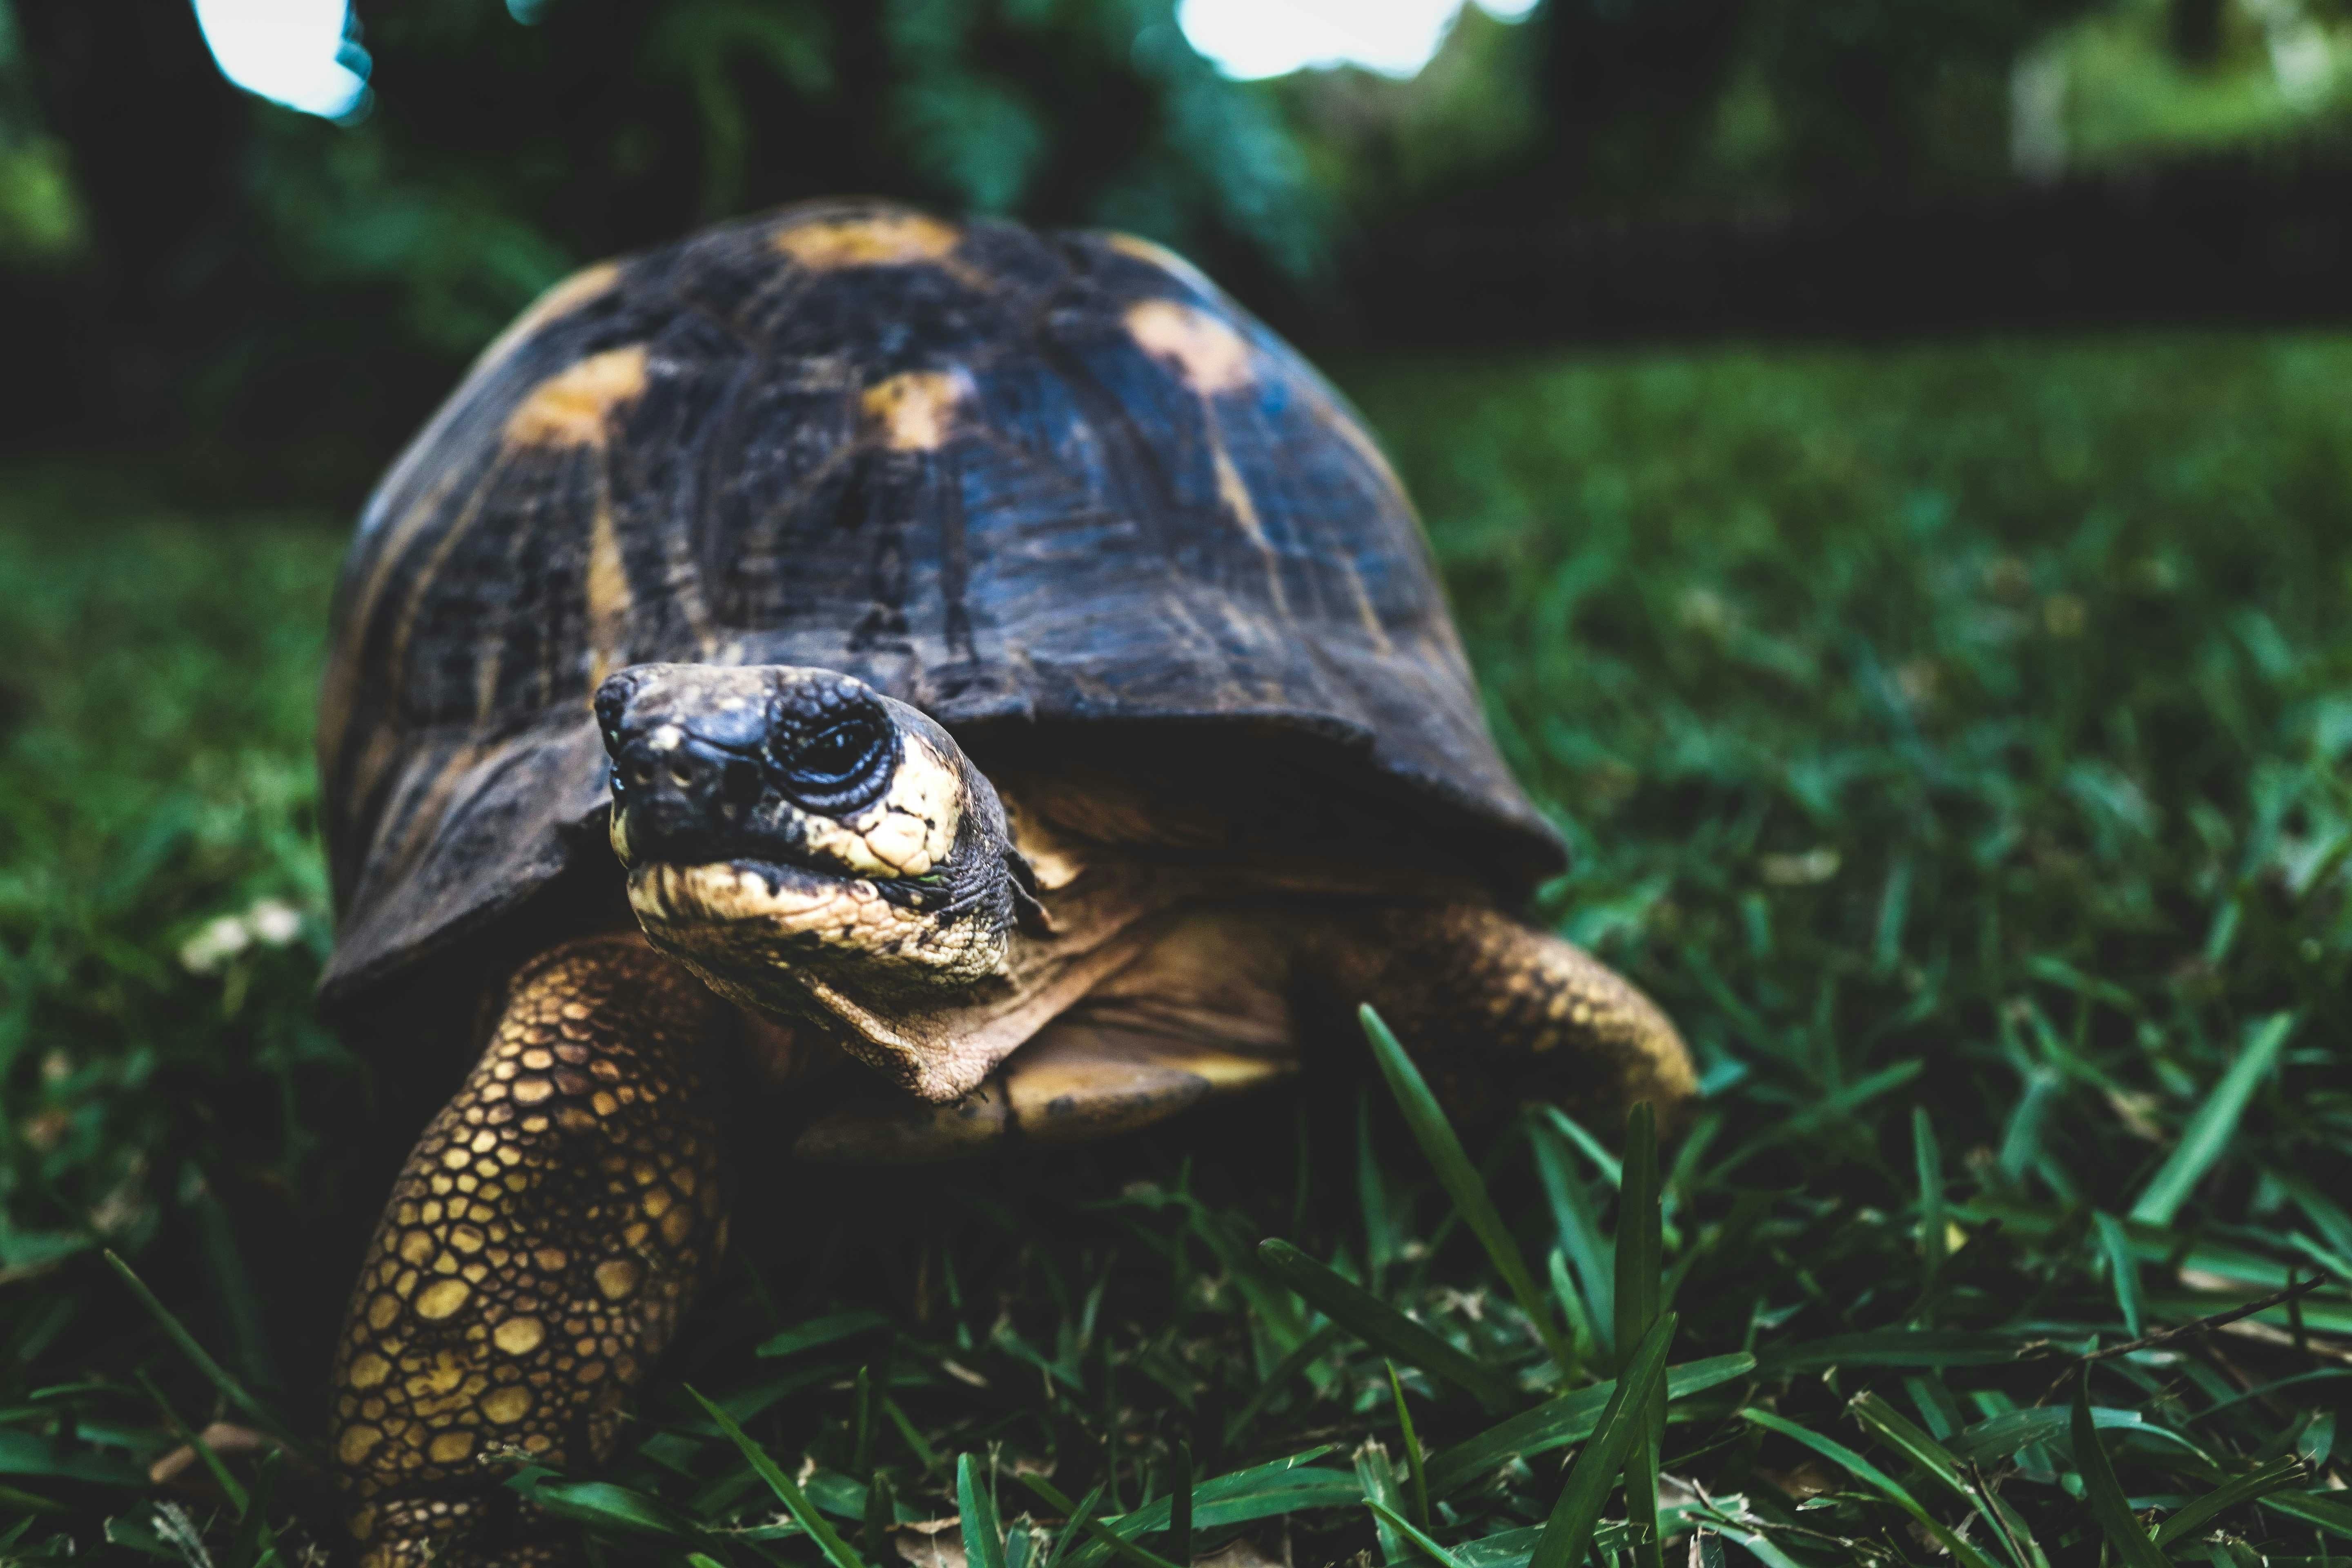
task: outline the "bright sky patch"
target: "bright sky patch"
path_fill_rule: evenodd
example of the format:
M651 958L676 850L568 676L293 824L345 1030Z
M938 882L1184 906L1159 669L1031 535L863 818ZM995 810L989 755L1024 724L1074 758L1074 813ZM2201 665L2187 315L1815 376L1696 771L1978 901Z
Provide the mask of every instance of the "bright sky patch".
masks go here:
M1252 79L1279 76L1303 68L1347 64L1400 78L1413 76L1435 54L1464 0L1180 0L1177 20L1189 42L1230 78ZM1476 0L1486 11L1506 20L1518 20L1531 10L1536 0Z
M301 111L331 119L343 119L360 107L366 92L364 57L357 57L362 69L354 69L346 54L349 0L192 0L200 28L222 74L241 89Z

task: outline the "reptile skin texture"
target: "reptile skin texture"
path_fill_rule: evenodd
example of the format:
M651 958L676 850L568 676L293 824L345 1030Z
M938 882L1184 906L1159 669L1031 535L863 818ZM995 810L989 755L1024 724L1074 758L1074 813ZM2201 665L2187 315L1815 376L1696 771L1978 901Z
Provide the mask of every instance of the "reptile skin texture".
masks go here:
M1540 1100L1615 1119L1633 1102L1649 1101L1670 1126L1696 1088L1689 1056L1674 1025L1646 995L1583 950L1489 907L1464 904L1395 906L1340 923L1324 939L1325 993L1348 1002L1370 999L1414 1058L1450 1112L1473 1122L1489 1121L1520 1100Z
M719 1134L701 1089L698 1059L719 1016L713 997L632 935L567 943L519 972L480 1062L420 1139L400 1176L362 1268L336 1357L330 1451L352 1505L349 1518L364 1568L555 1563L570 1557L571 1528L538 1519L499 1482L509 1468L485 1460L526 1458L556 1464L592 1462L609 1451L625 1397L666 1345L725 1243Z

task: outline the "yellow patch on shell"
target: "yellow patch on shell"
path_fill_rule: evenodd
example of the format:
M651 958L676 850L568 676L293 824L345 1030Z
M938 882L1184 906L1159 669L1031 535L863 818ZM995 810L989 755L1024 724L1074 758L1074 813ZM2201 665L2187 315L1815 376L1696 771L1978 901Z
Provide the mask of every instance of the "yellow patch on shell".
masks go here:
M867 216L818 220L793 226L777 233L771 241L774 248L803 267L821 271L857 267L898 265L940 260L950 255L961 242L961 231L950 225L919 213L887 213Z
M950 372L921 371L898 374L870 387L861 396L861 411L867 421L879 429L888 448L904 452L935 450L945 444L951 431L956 408L968 391L964 377Z
M588 643L593 651L586 700L593 712L594 694L613 668L623 661L617 652L625 635L634 599L607 493L601 486L590 529L590 544L585 583Z
M649 355L644 344L603 352L582 360L540 383L508 416L503 437L509 446L568 447L602 444L611 412L644 393Z
M1210 313L1174 300L1156 299L1139 301L1127 310L1124 321L1130 336L1148 353L1171 363L1193 392L1207 397L1247 384L1252 379L1250 345L1237 331Z

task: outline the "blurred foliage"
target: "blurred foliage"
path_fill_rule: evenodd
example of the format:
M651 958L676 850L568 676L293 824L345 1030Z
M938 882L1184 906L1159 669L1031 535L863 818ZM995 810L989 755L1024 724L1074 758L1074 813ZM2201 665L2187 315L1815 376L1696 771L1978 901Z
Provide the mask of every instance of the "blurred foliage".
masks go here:
M2147 157L2153 153L2278 142L2301 134L2342 139L2352 106L2352 10L2336 0L2127 0L2053 37L2027 60L2025 69L2043 73L2054 100L2054 118L2071 165L2094 166Z
M0 428L16 443L173 443L184 470L239 492L352 498L476 349L541 287L588 259L669 239L706 221L810 195L869 191L1045 223L1122 226L1185 250L1286 331L1350 330L1349 271L1411 247L1416 229L1460 223L1505 234L1563 222L1919 204L2185 148L2341 137L2352 15L2340 0L1555 0L1514 23L1466 6L1433 63L1406 81L1343 68L1251 85L1226 81L1184 41L1169 0L362 0L354 25L373 69L368 109L339 126L247 97L223 80L181 0L112 14L72 0L0 0L0 327L24 369L0 389Z
M1761 1364L1676 1405L1665 1451L1674 1513L1813 1564L1923 1561L1899 1494L1951 1526L1996 1489L2017 1521L1969 1539L2018 1568L2094 1560L2081 1453L2057 1424L2070 1375L2088 1378L2130 1500L2163 1514L2237 1479L2284 1489L2176 1544L2229 1563L2309 1560L2352 1537L2336 1438L2352 1348L2352 1091L2342 1068L2352 963L2352 677L2349 340L2271 337L1807 353L1695 352L1581 364L1360 363L1342 370L1421 500L1505 749L1577 853L1542 907L1662 1000L1700 1054L1707 1099L1664 1177L1664 1297L1683 1316L1674 1360L1750 1352ZM0 1142L0 1506L39 1510L10 1550L59 1561L108 1538L150 1557L253 1567L299 1494L297 1465L266 1505L143 1475L176 1442L139 1372L190 1422L237 1420L94 1259L115 1244L230 1367L304 1418L369 1204L331 1179L354 1137L404 1138L421 1120L367 1119L352 1063L308 1021L321 931L306 731L334 531L159 512L85 476L13 478L0 518L0 564L26 626L0 721L0 952L7 956ZM1505 1377L1516 1410L1605 1367L1612 1168L1539 1115L1479 1151L1497 1204L1582 1352L1556 1365L1412 1150L1359 1119L1358 1085L1318 1076L1313 1092L1186 1117L1141 1140L827 1183L754 1165L727 1277L657 1376L607 1476L519 1479L604 1535L619 1562L684 1552L814 1562L683 1385L709 1394L853 1531L882 1470L907 1521L948 1515L952 1455L1001 1450L1010 1519L1018 1462L1121 1511L1161 1492L1188 1436L1202 1476L1331 1442L1385 1446L1317 1465L1276 1506L1310 1563L1381 1548L1360 1494L1402 1502L1409 1454L1382 1356L1293 1294L1251 1244L1286 1236ZM1559 1462L1408 1365L1397 1370L1433 1473L1432 1530L1486 1568L1524 1561ZM2074 1357L2276 1289L2294 1270L2322 1289L2231 1331L2082 1364ZM1914 1426L1982 1466L1965 1488L1920 1467ZM421 1076L421 1052L376 1063L384 1081Z
M401 290L412 329L438 350L465 353L495 331L530 293L586 259L775 202L860 190L881 190L960 210L1133 228L1181 247L1244 242L1297 274L1317 264L1317 238L1290 148L1272 121L1183 45L1167 0L891 0L891 4L681 0L649 5L568 0L534 8L529 26L481 0L434 0L364 15L376 85L374 113L342 133L283 112L258 110L247 185L270 238L289 254L299 282L327 287L383 282Z
M711 219L804 197L867 191L1045 222L1119 226L1277 276L1309 279L1322 263L1324 237L1300 157L1268 108L1216 74L1181 37L1169 0L572 0L520 8L484 0L433 0L359 9L373 83L371 110L340 127L237 93L218 76L185 5L159 5L120 18L65 0L16 0L37 121L68 147L92 258L57 300L12 300L23 319L1 322L57 361L56 382L26 399L18 430L52 429L73 416L131 433L342 439L376 455L419 417L456 367L538 290L588 259L666 240ZM12 163L3 213L39 205L39 183Z
M1828 201L1912 202L2166 153L2304 137L2342 140L2352 89L2352 12L2335 0L1844 0L1802 5L1780 0L1549 0L1528 23L1510 25L1468 6L1431 65L1407 81L1349 68L1304 72L1266 85L1347 223L1365 227L1472 215L1491 223L1788 209Z
M1498 375L1482 365L1356 376L1357 393L1416 484L1512 762L1570 824L1580 867L1557 891L1572 932L1708 954L1675 984L1694 1011L1741 998L1716 1043L1734 1056L1759 1027L1811 1037L1822 1051L1807 1092L1833 1092L1920 1026L1997 1042L2028 1073L2042 1051L2095 1047L2129 1060L2161 1037L2223 1053L2246 1012L2294 1004L2342 1020L2352 918L2333 870L2352 846L2352 802L2340 764L2352 742L2352 647L2336 637L2352 557L2336 519L2352 481L2352 415L2328 387L2352 366L2342 343L2190 340L2063 350L1997 343L1880 355L1709 353ZM2144 966L2129 1004L2091 977Z
M66 149L47 132L31 88L32 71L8 5L0 0L0 265L19 268L52 268L76 257L85 237Z
M1706 199L1749 204L1813 197L1914 195L2007 172L2008 72L2014 54L2092 3L2085 0L1654 0L1622 6L1611 0L1553 0L1544 53L1548 111L1553 128L1547 171L1570 182L1590 205L1637 210Z
M2012 62L2101 0L1942 0L1930 5L1887 0L1551 0L1517 26L1467 8L1430 68L1403 83L1353 70L1306 73L1274 85L1311 153L1312 165L1357 222L1375 224L1420 205L1497 220L1781 208L1807 202L1919 197L2009 177Z
M337 541L322 531L255 520L224 531L151 511L152 503L90 473L16 476L0 497L0 579L10 584L10 664L0 681L0 1275L39 1268L99 1243L136 1247L152 1237L163 1208L194 1202L208 1170L293 1191L304 1182L311 1136L292 1118L302 1084L342 1057L301 1000L329 941L326 889L316 846L309 734Z

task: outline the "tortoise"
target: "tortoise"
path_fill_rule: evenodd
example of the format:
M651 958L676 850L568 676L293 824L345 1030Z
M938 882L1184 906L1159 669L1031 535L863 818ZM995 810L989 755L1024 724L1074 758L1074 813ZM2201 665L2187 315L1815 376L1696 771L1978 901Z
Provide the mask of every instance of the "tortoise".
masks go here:
M1297 1072L1303 1040L1366 1001L1380 1008L1453 1104L1473 1110L1528 1095L1672 1108L1693 1091L1688 1057L1661 1010L1595 959L1514 915L1565 855L1496 752L1411 503L1360 419L1297 353L1180 258L1118 233L1048 233L872 201L800 205L587 269L551 289L490 346L373 492L340 580L318 737L338 933L321 998L345 1020L453 973L453 954L506 953L446 1043L478 1059L413 1149L370 1244L335 1352L329 1447L371 1568L557 1561L570 1549L483 1464L494 1452L591 1464L727 1246L728 1142L757 1126L807 1162L925 1161L1118 1133Z

